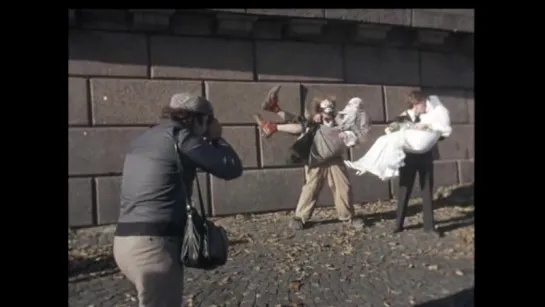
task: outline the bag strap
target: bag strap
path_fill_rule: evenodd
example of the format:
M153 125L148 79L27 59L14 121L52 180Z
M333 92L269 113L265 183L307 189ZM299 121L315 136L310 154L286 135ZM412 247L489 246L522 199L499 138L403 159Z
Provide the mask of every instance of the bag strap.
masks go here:
M182 187L182 191L183 191L186 197L186 207L188 214L193 207L193 203L185 183L185 179L183 175L183 168L181 158L182 153L179 149L178 142L178 134L180 130L179 128L175 128L174 133L174 143L175 157L179 175ZM198 175L196 175L195 180L197 184L197 189L199 200L200 205L201 215L206 220L206 212L204 208L204 203L202 195L198 178Z

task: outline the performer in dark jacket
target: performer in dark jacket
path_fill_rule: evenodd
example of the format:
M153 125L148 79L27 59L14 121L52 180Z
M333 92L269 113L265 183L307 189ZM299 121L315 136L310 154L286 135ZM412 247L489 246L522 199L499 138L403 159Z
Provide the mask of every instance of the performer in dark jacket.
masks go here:
M135 286L138 293L139 306L182 306L183 272L179 261L181 245L186 218L186 196L183 192L191 193L197 167L219 178L226 180L238 178L242 173L242 166L239 157L229 144L221 136L221 126L214 117L211 103L203 97L196 97L186 94L177 94L172 97L169 105L164 108L162 122L139 135L133 142L125 158L122 180L120 214L114 240L114 257L121 271ZM184 182L180 182L180 176L177 168L174 142L178 143L183 169ZM176 140L174 131L178 131Z
M435 229L434 224L433 201L434 168L433 164L434 156L433 152L437 150L437 144L432 149L424 153L418 154L406 152L406 156L404 161L405 165L399 169L399 179L397 197L397 214L396 225L394 233L403 231L403 225L410 196L411 196L417 174L418 174L420 187L422 191L423 203L423 225L424 231L432 233L439 236L440 235ZM419 128L420 116L426 113L428 97L420 91L414 91L409 94L409 109L402 113L397 119L399 121L410 121L416 124L415 127ZM422 125L422 129L427 128Z
M305 163L305 183L302 189L296 209L295 216L289 225L296 230L302 230L312 215L320 192L326 181L330 185L339 220L349 223L358 230L364 227L363 219L355 216L352 200L352 192L347 170L342 157L347 148L343 142L346 132L339 130L336 121L335 102L334 98L314 99L310 113L303 117L292 115L280 109L278 102L278 91L280 87L278 86L272 89L262 105L263 110L275 113L286 122L278 124L263 120L259 115L255 115L256 122L263 136L268 137L278 131L298 135L303 134L290 149L291 161Z

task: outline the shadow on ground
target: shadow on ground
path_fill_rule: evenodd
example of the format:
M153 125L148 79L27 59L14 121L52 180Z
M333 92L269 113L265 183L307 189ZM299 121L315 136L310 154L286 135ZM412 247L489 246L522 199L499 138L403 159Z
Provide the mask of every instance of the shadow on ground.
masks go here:
M117 266L111 254L106 254L99 257L72 256L69 256L68 263L68 276L69 278L77 276L90 274L100 272L111 270L115 270Z
M444 197L440 197L434 201L434 210L451 206L466 207L473 206L474 184L470 184L470 185L454 188L448 196ZM438 230L444 233L468 226L473 225L474 221L474 213L472 211L467 213L463 216L441 221L437 221ZM394 210L386 212L374 213L361 216L364 220L367 227L370 227L379 221L386 220L394 220L396 217L395 207ZM422 208L421 203L416 205L412 205L407 208L406 218L416 215L421 212ZM316 221L308 221L308 229L317 225L323 225L335 223L339 223L338 219L328 219L330 220ZM422 224L407 226L406 229L422 228Z
M417 307L474 307L474 287L463 290L447 297L415 305Z
M102 273L107 273L105 275L117 272L117 266L111 252L107 252L101 253L97 256L91 255L85 256L75 255L69 251L68 268L68 277L71 278L84 275L90 275L101 272ZM242 240L230 240L228 245L232 246L249 243L249 240L240 239Z

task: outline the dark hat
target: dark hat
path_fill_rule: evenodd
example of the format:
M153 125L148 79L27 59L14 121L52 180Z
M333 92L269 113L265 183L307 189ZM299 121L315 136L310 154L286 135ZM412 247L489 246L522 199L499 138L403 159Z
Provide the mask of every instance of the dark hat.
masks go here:
M173 95L170 101L169 106L170 108L183 110L191 112L199 113L209 115L213 115L213 108L211 102L205 98L200 96L194 96L188 93L179 93Z

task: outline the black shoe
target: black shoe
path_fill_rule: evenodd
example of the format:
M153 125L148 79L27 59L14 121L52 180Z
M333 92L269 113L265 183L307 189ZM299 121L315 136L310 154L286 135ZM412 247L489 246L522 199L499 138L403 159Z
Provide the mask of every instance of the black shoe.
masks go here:
M435 229L424 229L424 232L429 234L437 238L439 238L443 237L443 234Z
M300 230L304 229L304 224L301 219L297 218L293 218L290 222L289 225L292 229L296 230Z
M396 234L404 231L404 229L401 225L401 227L398 227L394 228L392 232L394 233L392 234Z

